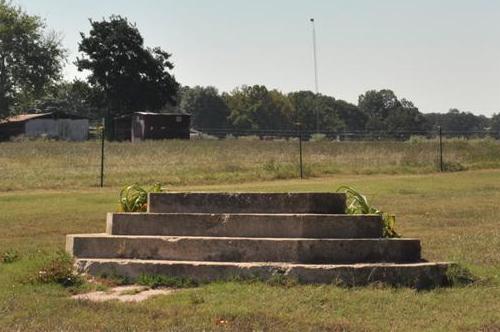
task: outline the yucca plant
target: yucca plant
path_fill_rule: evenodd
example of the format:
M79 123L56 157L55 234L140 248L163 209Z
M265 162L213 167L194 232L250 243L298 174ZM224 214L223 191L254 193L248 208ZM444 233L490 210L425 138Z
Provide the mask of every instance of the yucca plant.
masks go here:
M147 212L148 194L150 192L161 192L162 190L161 184L156 184L151 187L152 188L146 189L142 187L137 184L133 184L128 186L123 187L120 193L120 211L125 212Z
M396 221L395 216L384 212L370 205L365 195L361 194L360 192L349 186L343 185L336 190L339 192L344 192L346 195L347 203L346 214L376 214L381 216L383 221L383 236L389 238L397 238L401 236L395 231L395 225Z

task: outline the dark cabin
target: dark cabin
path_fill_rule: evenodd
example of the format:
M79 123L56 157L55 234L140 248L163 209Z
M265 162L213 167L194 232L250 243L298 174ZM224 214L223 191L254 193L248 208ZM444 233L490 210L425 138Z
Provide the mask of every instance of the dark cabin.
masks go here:
M190 139L190 129L191 115L180 113L160 113L137 112L114 119L114 136L116 140L130 140L133 142L139 142L145 140L178 139Z

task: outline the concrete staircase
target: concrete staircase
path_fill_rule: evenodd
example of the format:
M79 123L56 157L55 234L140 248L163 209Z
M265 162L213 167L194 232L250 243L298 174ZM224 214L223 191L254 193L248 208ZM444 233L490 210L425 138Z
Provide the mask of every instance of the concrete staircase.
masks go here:
M392 239L382 238L383 226L381 217L373 215L345 215L345 195L338 193L242 193L238 194L222 193L154 193L149 196L148 213L108 213L106 234L67 235L66 250L75 257L78 271L94 275L118 275L133 281L142 274L158 274L191 279L202 282L208 281L252 278L267 279L279 276L285 276L307 283L338 283L350 285L363 285L374 282L382 282L394 285L423 287L446 284L446 273L449 263L430 263L422 260L419 239Z

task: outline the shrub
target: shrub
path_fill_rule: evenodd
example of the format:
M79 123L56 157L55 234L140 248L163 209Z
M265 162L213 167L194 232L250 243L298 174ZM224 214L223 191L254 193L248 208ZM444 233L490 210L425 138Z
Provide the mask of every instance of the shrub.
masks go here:
M456 264L452 264L448 269L446 273L447 282L448 286L453 287L462 287L473 284L477 279L468 269L460 265Z
M458 172L467 170L467 167L458 162L444 162L443 165L443 170L447 172Z
M5 264L7 264L12 263L16 261L20 258L18 254L15 250L8 250L4 252L1 257L1 262Z
M63 251L58 251L55 256L51 259L39 270L37 275L36 280L41 283L54 283L59 284L65 287L77 286L83 284L83 279L74 271L73 264L73 258Z

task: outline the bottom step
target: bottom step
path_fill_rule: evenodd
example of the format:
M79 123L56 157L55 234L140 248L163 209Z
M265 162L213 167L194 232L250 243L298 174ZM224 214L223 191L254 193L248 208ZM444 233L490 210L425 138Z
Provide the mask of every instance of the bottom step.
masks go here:
M379 263L339 265L312 265L280 263L239 263L149 260L101 259L76 259L76 265L78 272L85 273L96 276L118 276L126 278L131 282L135 281L141 274L158 275L163 275L180 278L187 278L199 282L206 282L218 280L252 279L267 280L281 276L288 277L302 283L311 283L336 284L352 286L359 286L379 282L395 286L402 286L424 288L442 286L447 284L446 272L451 265L450 263L413 263L409 264Z

